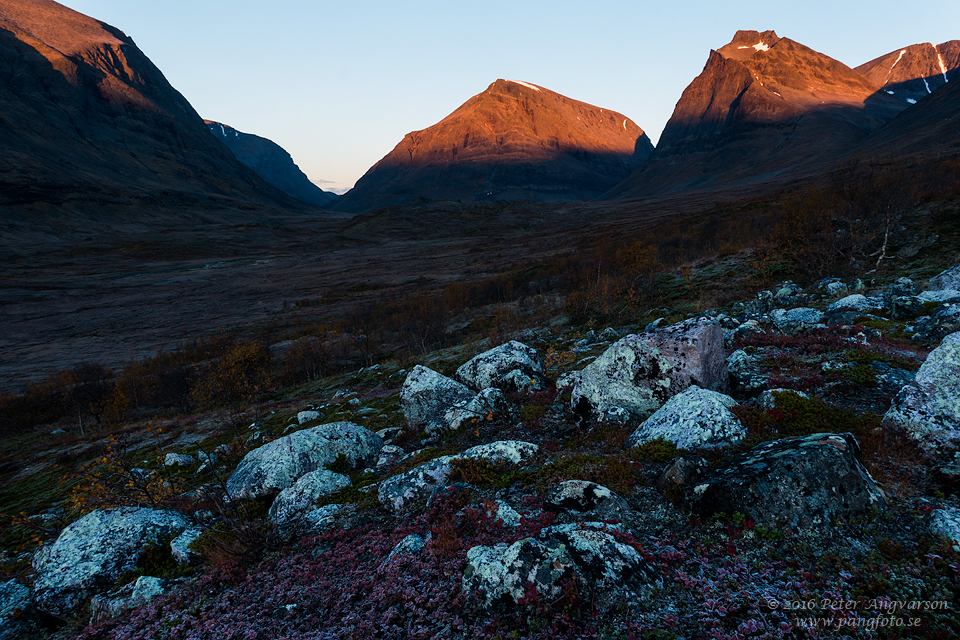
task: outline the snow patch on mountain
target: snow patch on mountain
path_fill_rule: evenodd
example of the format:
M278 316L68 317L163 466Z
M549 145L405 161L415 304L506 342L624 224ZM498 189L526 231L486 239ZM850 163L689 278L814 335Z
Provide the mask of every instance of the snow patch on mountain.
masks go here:
M532 84L525 82L521 81L509 80L507 81L510 82L521 85L536 91L539 92L540 88Z
M903 48L900 52L898 57L891 67L891 70L896 67L896 66L902 58L906 52L908 50L904 49Z

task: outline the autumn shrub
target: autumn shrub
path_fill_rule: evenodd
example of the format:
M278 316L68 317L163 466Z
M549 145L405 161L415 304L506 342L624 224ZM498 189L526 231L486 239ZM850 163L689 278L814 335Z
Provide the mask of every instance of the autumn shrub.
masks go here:
M268 349L260 341L235 345L215 362L203 369L198 382L191 392L191 398L194 405L201 408L216 408L225 406L250 404L271 387L270 363L271 359Z

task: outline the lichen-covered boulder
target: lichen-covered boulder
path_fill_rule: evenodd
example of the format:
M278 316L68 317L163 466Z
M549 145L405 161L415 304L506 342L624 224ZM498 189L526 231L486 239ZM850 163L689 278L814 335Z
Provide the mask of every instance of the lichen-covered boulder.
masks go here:
M515 464L525 463L535 458L539 450L538 446L528 442L512 440L489 443L472 447L459 454L455 458L482 458L492 462L509 462Z
M918 318L912 324L905 327L905 332L911 334L913 340L934 342L942 339L952 333L960 331L960 303L944 302L937 305L929 315Z
M299 519L308 511L313 509L318 498L334 493L340 489L352 485L350 477L327 470L318 470L307 473L300 477L294 485L283 490L275 499L269 511L268 516L279 528L286 529L296 524Z
M420 465L406 472L391 477L383 481L378 487L378 501L386 508L396 513L409 512L423 507L431 495L436 489L446 486L452 469L451 464L455 456L441 456Z
M319 420L324 416L321 412L314 410L304 410L297 413L297 424L303 424L312 421Z
M545 528L538 538L525 538L510 545L480 546L469 549L461 586L465 592L484 591L486 606L517 604L527 593L527 587L533 588L540 598L554 598L561 594L564 580L575 579L580 587L602 608L618 602L630 601L659 580L655 569L648 564L634 547L620 541L601 523L580 523Z
M729 514L740 512L755 522L767 526L782 526L793 529L822 527L829 524L836 518L848 518L886 505L883 492L860 461L860 448L855 436L847 433L833 434L826 433L767 442L736 458L726 465L705 475L687 493L694 511L704 515L720 512Z
M960 448L960 331L946 336L938 347L931 352L917 373L913 383L905 386L895 398L882 423L885 428L905 433L922 447L930 451L949 450Z
M476 356L460 367L456 372L456 378L465 385L477 391L492 387L509 391L546 389L547 383L539 353L535 349L513 339L504 344Z
M929 280L928 290L960 290L960 265L948 269L942 272Z
M923 300L917 296L892 296L889 302L890 316L891 318L900 320L913 318L923 314L925 309Z
M768 386L767 378L760 370L759 364L755 358L741 349L734 352L727 357L727 365L731 381L730 387L732 392L744 395L754 395Z
M185 530L170 542L171 553L178 564L186 565L198 563L202 558L200 554L190 548L190 545L198 539L204 531L203 527L195 526Z
M693 384L715 390L725 390L729 382L723 346L723 331L718 325L698 319L692 319L654 332L628 336L615 343L582 371L572 391L571 408L578 415L603 421L624 423L647 418L669 398Z
M164 459L164 464L166 467L183 466L189 466L197 462L197 459L190 455L178 453L167 453Z
M941 303L944 302L951 302L953 303L960 302L960 291L953 289L946 289L944 290L933 290L921 292L917 297L924 303L931 302Z
M824 319L824 313L817 309L802 307L788 309L790 310L778 309L774 310L770 315L777 327L783 331L790 332L795 332L812 327L816 326L822 323Z
M420 555L427 543L431 539L432 534L428 532L425 537L419 534L410 534L400 541L390 552L382 564L389 563L402 554L416 555Z
M746 429L730 409L738 404L733 398L720 393L692 386L671 398L632 433L627 442L627 447L635 447L658 438L662 438L672 442L679 448L690 449L705 446L730 444L741 440L746 434Z
M17 638L24 638L31 637L28 633L26 618L32 609L33 605L29 588L14 579L0 581L0 640L13 640Z
M829 305L826 310L828 314L840 311L852 311L860 313L867 313L886 308L885 302L880 298L870 298L861 294L851 294Z
M519 417L520 409L508 400L502 391L496 388L489 388L481 391L468 401L458 404L445 412L442 418L429 423L426 428L426 434L431 435L439 431L446 432L459 430L464 427L473 427L486 422L496 422L500 423L515 422Z
M955 551L960 551L960 509L953 507L946 507L948 508L934 510L929 516L928 525L931 534L939 536L951 541Z
M548 490L544 499L544 508L551 511L568 513L578 516L581 520L586 513L601 520L613 517L622 517L630 512L629 506L624 499L606 487L589 481L579 480L570 480L556 484Z
M109 590L123 572L135 568L140 557L147 546L175 537L191 524L184 516L175 512L145 508L124 507L112 509L95 510L69 525L52 544L42 547L33 557L33 566L36 576L34 587L34 600L39 609L57 617L69 619L75 616L83 603L95 594Z
M333 527L337 524L339 519L347 513L347 506L339 504L330 504L307 511L303 516L299 524L303 531L317 534L327 530Z
M138 607L142 606L157 597L168 593L173 585L171 581L149 576L140 576L134 581L109 594L94 596L90 606L91 614L89 624L94 624L118 617Z
M356 468L365 468L376 464L383 441L374 433L352 422L337 422L299 431L277 439L248 453L225 483L229 499L252 499L274 495L291 486L306 473L325 468L342 456L349 465Z
M408 424L412 429L429 433L444 428L443 418L448 411L458 405L464 405L474 399L476 393L459 382L421 365L417 365L410 371L405 380L400 393L401 406Z

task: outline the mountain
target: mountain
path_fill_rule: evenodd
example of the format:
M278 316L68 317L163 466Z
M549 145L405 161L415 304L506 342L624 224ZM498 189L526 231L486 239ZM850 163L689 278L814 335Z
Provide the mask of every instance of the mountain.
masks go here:
M937 45L928 43L916 44L894 51L854 68L871 82L879 86L888 94L911 104L915 104L920 100L954 79L960 79L960 40L953 40Z
M157 204L157 215L173 215L171 207L199 206L223 209L235 202L303 210L305 206L275 189L234 158L228 149L213 138L195 110L127 36L119 30L50 0L0 0L0 217L21 222L35 217L36 210L55 211L59 217L68 209L83 210L96 217L119 207L145 218L136 207Z
M365 174L352 189L331 206L336 210L361 212L424 198L469 201L526 199L544 201L589 200L616 185L649 156L653 146L642 129L622 114L583 103L529 83L500 79L438 123L426 129L407 134L396 147Z
M254 135L241 132L227 125L214 121L204 120L211 132L226 145L239 161L251 169L267 182L288 195L302 201L319 206L324 206L337 198L336 194L326 192L313 184L294 162L289 153L271 140Z
M821 167L841 153L852 148L907 106L884 92L858 72L829 57L792 40L780 37L773 31L738 31L730 43L711 53L702 72L683 92L651 158L637 171L605 196L615 198L633 198L693 188L752 182Z

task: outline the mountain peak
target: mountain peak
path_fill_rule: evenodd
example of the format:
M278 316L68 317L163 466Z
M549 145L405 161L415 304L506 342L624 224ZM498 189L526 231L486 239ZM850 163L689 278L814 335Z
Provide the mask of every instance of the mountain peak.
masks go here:
M526 81L498 79L434 126L407 134L397 147L367 172L353 189L333 206L340 210L358 212L408 202L421 197L467 201L490 200L585 200L594 198L618 183L651 154L653 147L642 129L622 114L581 102Z
M769 30L761 32L752 30L738 30L731 41L717 51L726 58L737 60L746 60L754 57L757 53L768 51L781 40L774 30Z

